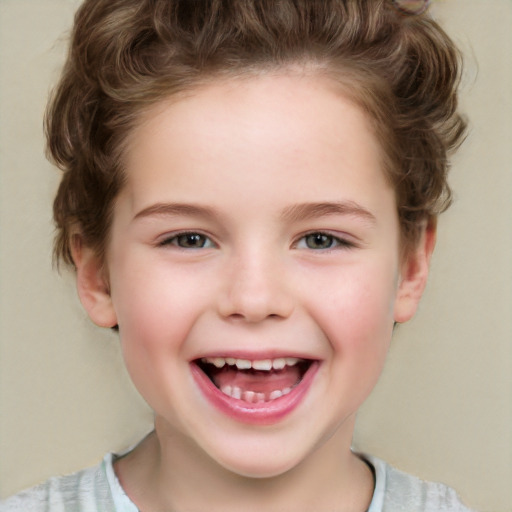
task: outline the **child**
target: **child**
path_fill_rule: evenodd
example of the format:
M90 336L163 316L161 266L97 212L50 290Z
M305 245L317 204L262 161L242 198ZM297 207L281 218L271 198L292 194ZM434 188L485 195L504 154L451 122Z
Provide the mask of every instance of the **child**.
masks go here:
M69 58L47 115L48 151L64 172L53 210L58 229L55 256L76 269L78 291L85 309L97 325L118 330L126 365L136 387L155 412L155 430L126 455L107 455L101 465L68 477L57 478L5 501L1 510L234 511L464 511L453 490L403 474L378 459L350 451L355 414L379 378L395 324L412 318L424 288L435 240L436 216L448 205L447 156L461 141L465 125L456 111L458 55L450 40L427 14L402 12L392 1L312 0L86 0L77 14Z

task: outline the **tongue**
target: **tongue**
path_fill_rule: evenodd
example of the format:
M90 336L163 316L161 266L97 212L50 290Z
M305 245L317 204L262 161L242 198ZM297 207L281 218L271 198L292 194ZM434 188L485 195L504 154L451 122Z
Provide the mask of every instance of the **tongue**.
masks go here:
M252 391L256 393L263 393L267 394L275 390L280 390L293 387L300 381L301 377L300 369L296 366L287 366L281 370L262 371L252 370L239 370L235 367L231 366L220 369L211 373L210 376L215 385L220 389L226 386L238 387L243 392L248 391Z

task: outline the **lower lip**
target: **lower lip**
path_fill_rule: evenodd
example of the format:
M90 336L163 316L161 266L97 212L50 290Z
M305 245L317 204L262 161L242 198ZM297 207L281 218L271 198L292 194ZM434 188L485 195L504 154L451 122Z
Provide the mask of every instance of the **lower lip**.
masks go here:
M256 425L268 425L277 423L297 408L303 400L310 388L319 367L319 362L313 362L308 369L299 383L286 395L267 402L257 403L251 403L231 397L222 393L196 364L192 363L191 368L193 378L204 396L219 410L223 413L239 422Z

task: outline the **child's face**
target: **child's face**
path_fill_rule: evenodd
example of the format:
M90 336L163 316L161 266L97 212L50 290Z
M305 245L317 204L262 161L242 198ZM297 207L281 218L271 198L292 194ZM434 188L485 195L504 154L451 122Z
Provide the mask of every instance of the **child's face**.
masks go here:
M273 476L298 465L327 443L350 443L354 414L375 384L383 365L395 320L404 322L412 315L422 288L417 276L428 256L423 250L406 265L400 261L400 235L394 193L382 171L379 147L363 113L323 80L282 75L225 82L200 89L187 98L157 106L134 131L127 154L127 183L117 199L107 255L110 294L102 287L93 299L81 296L94 321L105 326L118 323L125 360L134 383L156 413L158 428L177 442L190 444L194 453L243 475ZM267 372L269 359L277 369ZM244 370L249 361L256 362L251 370Z

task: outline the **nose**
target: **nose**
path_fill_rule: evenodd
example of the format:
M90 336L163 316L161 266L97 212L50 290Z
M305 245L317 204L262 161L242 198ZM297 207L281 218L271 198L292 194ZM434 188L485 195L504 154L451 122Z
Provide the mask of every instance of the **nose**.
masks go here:
M220 315L225 318L242 320L248 323L257 323L269 318L282 319L289 317L294 309L294 303L287 276L286 268L275 259L253 255L254 256L239 257L228 263L223 286L223 290L218 299L218 310Z

